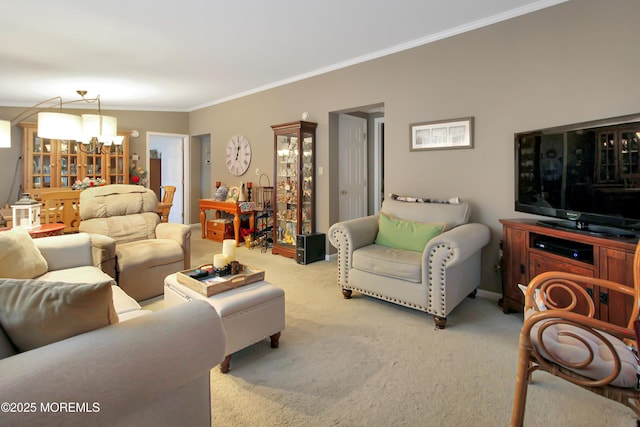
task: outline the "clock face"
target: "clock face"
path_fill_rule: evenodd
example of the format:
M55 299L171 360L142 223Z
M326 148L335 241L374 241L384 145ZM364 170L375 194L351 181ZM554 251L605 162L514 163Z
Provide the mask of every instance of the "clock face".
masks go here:
M226 151L226 166L230 173L236 176L242 176L247 170L251 161L251 147L248 139L242 135L234 135L227 144Z

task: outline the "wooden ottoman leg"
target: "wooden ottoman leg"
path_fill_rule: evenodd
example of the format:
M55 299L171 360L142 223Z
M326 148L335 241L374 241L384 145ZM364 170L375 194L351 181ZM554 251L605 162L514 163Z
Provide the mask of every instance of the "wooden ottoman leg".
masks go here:
M279 341L281 334L281 332L277 332L277 333L270 336L271 344L271 348L278 348L279 346Z
M228 372L230 369L230 364L232 355L230 354L229 356L228 354L220 365L220 371L223 373L228 373Z

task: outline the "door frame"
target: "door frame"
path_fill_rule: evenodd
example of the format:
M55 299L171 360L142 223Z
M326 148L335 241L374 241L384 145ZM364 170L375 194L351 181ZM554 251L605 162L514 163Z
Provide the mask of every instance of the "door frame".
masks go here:
M182 142L183 161L182 168L182 192L183 198L182 202L183 208L183 213L182 224L190 224L190 207L188 198L190 193L191 184L189 174L185 172L189 171L190 161L190 139L189 135L181 134L167 133L151 131L147 131L146 134L145 146L146 160L146 170L149 171L150 165L150 141L153 136L181 138ZM158 195L159 199L162 196Z
M383 168L383 150L384 134L382 130L382 126L385 122L385 117L374 118L374 159L373 190L374 205L373 206L373 214L377 214L381 206L384 196L382 193L383 178L382 174Z

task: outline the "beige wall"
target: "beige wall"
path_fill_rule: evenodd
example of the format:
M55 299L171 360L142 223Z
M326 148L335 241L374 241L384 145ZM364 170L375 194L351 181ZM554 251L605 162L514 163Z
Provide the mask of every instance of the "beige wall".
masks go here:
M191 134L212 134L212 179L231 184L252 180L246 175L240 179L227 174L223 164L224 146L233 134L242 133L250 139L255 154L248 174L252 179L256 168L273 174L273 138L270 125L299 119L303 110L311 113L311 121L318 122L316 164L324 168L324 176L317 176L317 229L324 233L337 219L337 174L339 157L333 112L380 103L384 104L386 129L385 166L386 192L438 197L458 195L473 205L472 220L486 224L492 228L492 242L483 252L482 289L499 292L500 284L494 268L501 232L498 218L524 216L513 209L514 197L513 136L515 132L639 112L640 87L636 71L640 68L640 57L637 53L636 17L640 16L640 3L636 0L580 0L566 3L421 47L190 113ZM409 152L409 123L475 116L475 145L473 149Z

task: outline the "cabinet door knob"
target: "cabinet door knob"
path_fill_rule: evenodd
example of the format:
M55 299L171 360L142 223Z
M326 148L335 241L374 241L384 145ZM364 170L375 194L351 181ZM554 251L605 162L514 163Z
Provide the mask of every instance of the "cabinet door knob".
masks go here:
M345 190L343 190L339 193L342 195L346 195L347 193L347 191Z

